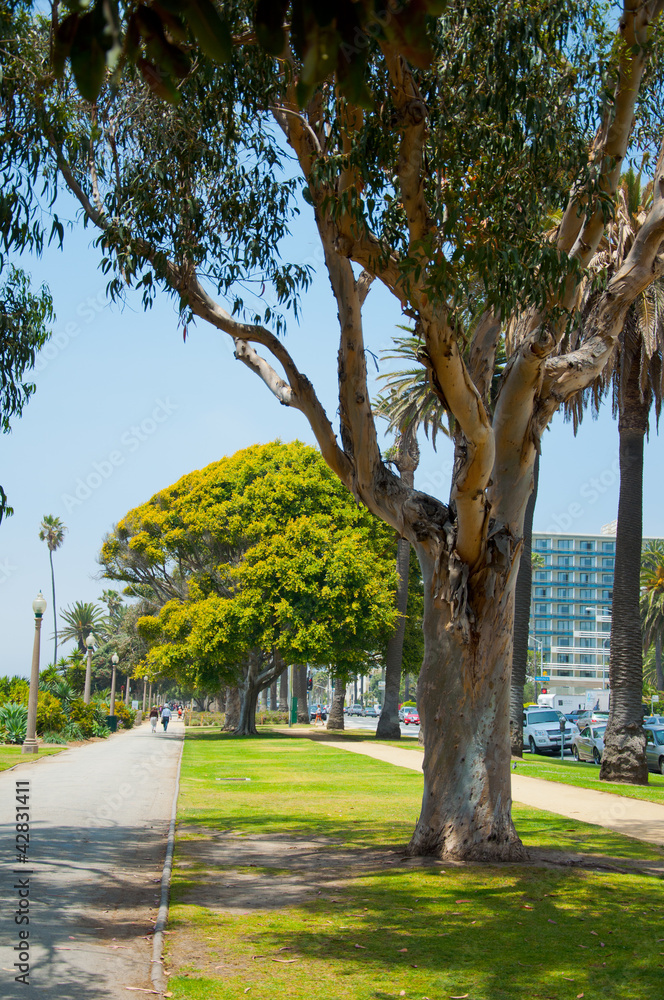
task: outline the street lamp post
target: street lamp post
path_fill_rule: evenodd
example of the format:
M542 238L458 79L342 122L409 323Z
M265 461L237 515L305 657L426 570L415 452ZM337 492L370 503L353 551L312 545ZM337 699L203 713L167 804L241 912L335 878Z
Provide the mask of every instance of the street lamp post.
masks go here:
M86 640L87 654L87 660L85 681L84 694L84 703L89 705L91 694L91 681L92 659L92 652L94 645L94 640L92 634L89 634Z
M109 712L110 716L114 716L115 714L116 681L116 676L117 666L119 662L119 658L117 653L113 653L111 658L112 666L112 676Z
M38 698L40 647L40 638L42 617L47 605L41 590L32 604L35 620L35 631L33 645L33 652L30 681L26 735L22 748L22 754L38 754L38 746L36 738L36 722Z
M127 681L125 695L125 703L128 708L130 704L130 694L131 696L130 687L130 680L131 678L129 674L127 676Z
M143 698L142 709L143 715L146 711L147 689L147 676L144 676L144 683Z

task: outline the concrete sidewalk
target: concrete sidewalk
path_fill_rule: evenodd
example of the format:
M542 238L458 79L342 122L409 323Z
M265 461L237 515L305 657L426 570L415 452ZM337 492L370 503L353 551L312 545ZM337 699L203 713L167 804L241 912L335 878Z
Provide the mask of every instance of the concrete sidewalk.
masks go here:
M605 827L618 833L664 847L664 805L555 782L532 778L512 772L512 795L515 802L545 810L574 819ZM321 744L369 756L387 763L422 772L422 752L415 749L398 748L380 744L360 743L323 739Z
M151 733L148 723L132 730L0 773L0 838L2 919L0 923L0 995L7 1000L26 996L25 986L15 981L19 930L29 930L30 988L58 1000L115 1000L154 991L150 977L153 926L159 904L160 882L184 730L183 724L172 720L167 732ZM16 861L16 782L29 781L30 835L27 865ZM29 925L16 925L14 915L19 905L21 878L29 878Z

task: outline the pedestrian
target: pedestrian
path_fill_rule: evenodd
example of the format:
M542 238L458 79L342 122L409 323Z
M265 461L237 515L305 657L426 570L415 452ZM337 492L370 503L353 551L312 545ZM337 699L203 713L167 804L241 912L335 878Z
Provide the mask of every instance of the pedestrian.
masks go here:
M150 718L151 730L154 734L156 732L156 728L159 715L159 711L157 707L153 706L150 712L149 718Z
M179 705L177 710L178 718L179 719L183 718L182 717L182 707L180 706Z
M168 705L167 704L163 706L161 714L161 719L164 731L167 731L168 723L172 713Z
M322 713L321 706L322 705L318 704L317 709L315 720L316 725L320 724L321 726L322 724Z

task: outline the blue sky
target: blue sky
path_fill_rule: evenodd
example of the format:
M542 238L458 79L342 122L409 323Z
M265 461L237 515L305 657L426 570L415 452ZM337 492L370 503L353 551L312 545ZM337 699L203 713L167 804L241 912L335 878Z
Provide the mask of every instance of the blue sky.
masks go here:
M144 313L138 296L130 297L124 308L107 303L92 232L78 229L66 236L64 253L52 248L39 260L26 258L22 264L51 288L57 314L53 338L40 357L35 376L37 391L10 435L0 437L1 481L17 513L0 526L0 674L29 674L33 629L31 602L41 587L47 600L41 667L52 659L52 614L48 549L37 537L43 514L59 515L68 528L63 546L55 553L57 607L61 609L77 600L96 600L108 583L100 579L97 556L105 533L129 510L186 473L252 444L276 439L315 442L307 423L298 412L280 406L258 379L233 357L229 339L200 323L191 327L185 344L172 303L163 295L151 311ZM559 415L545 436L535 529L594 533L618 514L617 428L607 407L597 422L587 418L577 438ZM336 375L338 328L335 304L321 264L317 236L308 218L300 219L293 232L297 260L311 262L317 269L314 285L304 300L301 323L289 322L286 342L301 370L310 377L336 428ZM375 354L386 348L401 316L394 300L376 282L364 308L367 345ZM646 449L644 534L664 535L661 498L664 484L660 442L654 433ZM440 439L437 454L424 439L416 486L447 499L452 455L446 440Z

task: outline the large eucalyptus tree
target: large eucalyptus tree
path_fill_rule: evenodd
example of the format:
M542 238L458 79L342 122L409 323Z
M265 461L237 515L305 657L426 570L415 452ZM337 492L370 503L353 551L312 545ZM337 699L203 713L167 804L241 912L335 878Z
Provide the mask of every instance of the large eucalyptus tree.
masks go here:
M338 60L340 31L333 9L326 7L308 59L301 63L300 24L271 31L272 58L255 46L250 5L226 5L233 44L229 62L217 67L202 54L174 87L172 106L156 102L138 80L118 80L120 99L103 89L94 107L86 107L66 82L22 95L53 152L53 172L78 200L88 225L97 226L113 293L138 284L148 304L161 287L177 297L185 323L193 315L232 338L236 357L260 378L280 403L307 416L327 463L358 500L412 543L421 562L425 591L425 653L417 696L426 735L422 811L409 848L414 853L474 859L521 859L525 853L511 821L509 707L514 588L522 549L523 525L541 435L560 405L593 381L611 355L632 302L662 271L661 245L664 234L664 155L657 158L653 204L630 252L598 298L577 350L561 349L583 270L594 256L606 226L633 131L650 114L640 139L661 135L657 64L661 0L625 0L613 35L614 8L563 0L531 4L450 1L441 17L425 22L427 45L415 44L390 10L355 40L365 62ZM454 419L455 462L449 499L440 500L408 486L385 466L379 450L367 379L362 315L373 280L381 282L414 325L435 390ZM295 305L308 280L307 268L276 253L300 190L317 229L339 317L339 440L313 386L278 335L285 326L280 307ZM480 280L487 313L469 335L459 309L473 280ZM489 396L500 335L505 335L507 359L493 413ZM546 215L558 206L566 207L553 239L546 235ZM245 300L251 281L260 299L252 310ZM141 34L132 41L147 53L151 39Z

